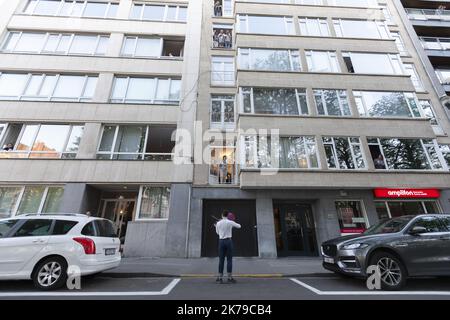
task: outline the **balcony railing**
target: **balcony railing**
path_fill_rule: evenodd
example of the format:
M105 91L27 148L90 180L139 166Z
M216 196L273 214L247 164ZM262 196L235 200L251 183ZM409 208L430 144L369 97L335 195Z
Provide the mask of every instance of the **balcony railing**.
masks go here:
M420 37L420 40L422 45L424 49L429 50L450 50L450 38L446 38L428 37Z
M434 9L416 9L408 8L406 9L405 9L407 14L410 19L415 20L425 20L423 21L431 20L435 20L450 21L450 10Z
M436 69L435 71L437 76L440 81L441 84L446 85L450 84L450 69Z

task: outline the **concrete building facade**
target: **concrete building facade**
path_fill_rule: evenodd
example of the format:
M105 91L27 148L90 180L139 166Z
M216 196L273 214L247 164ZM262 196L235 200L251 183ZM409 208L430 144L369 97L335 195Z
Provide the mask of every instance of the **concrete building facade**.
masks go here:
M450 124L431 76L396 1L306 0L235 1L231 0L100 1L18 0L1 2L0 25L0 141L0 217L7 217L25 213L86 212L113 220L124 245L125 256L202 257L218 254L213 224L223 210L231 210L244 227L235 233L236 255L274 257L297 255L319 255L319 242L343 234L361 232L383 218L426 212L450 212Z

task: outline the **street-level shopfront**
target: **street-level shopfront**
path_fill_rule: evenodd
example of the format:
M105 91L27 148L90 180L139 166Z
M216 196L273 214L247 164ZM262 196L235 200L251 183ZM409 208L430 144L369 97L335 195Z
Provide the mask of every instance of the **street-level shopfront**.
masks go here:
M436 189L396 189L378 188L373 191L374 197L374 204L378 220L382 220L407 215L414 215L430 213L441 213L442 209L439 203L440 191ZM362 233L370 226L367 216L366 208L362 200L339 200L335 201L341 235L347 234Z

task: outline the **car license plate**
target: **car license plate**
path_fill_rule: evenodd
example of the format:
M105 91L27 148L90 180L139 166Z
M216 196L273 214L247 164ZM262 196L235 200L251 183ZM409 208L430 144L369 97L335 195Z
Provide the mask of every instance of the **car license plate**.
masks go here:
M105 255L115 255L116 251L116 249L112 248L107 248L109 249L105 249Z
M324 262L327 263L334 264L334 259L333 258L325 257L324 258Z

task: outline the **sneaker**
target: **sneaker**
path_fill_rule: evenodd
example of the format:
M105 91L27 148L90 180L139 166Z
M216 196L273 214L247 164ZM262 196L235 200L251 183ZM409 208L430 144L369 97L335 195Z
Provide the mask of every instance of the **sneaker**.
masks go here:
M216 280L216 283L221 284L223 284L223 279L220 277L219 276Z
M233 277L229 277L231 278L228 278L228 283L236 283L236 281Z

